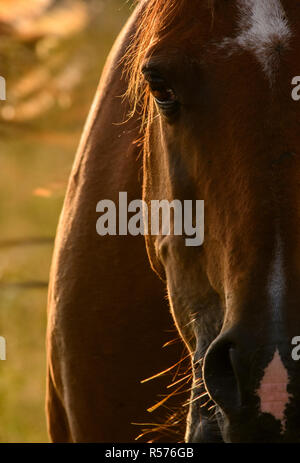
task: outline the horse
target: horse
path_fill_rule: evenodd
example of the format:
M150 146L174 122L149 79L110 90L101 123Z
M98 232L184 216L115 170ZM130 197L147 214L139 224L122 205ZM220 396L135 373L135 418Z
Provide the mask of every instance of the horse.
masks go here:
M55 442L133 442L138 432L133 423L150 423L147 407L163 396L157 418L164 419L169 412L164 388L169 385L170 376L157 374L180 360L183 348L189 365L186 375L174 382L188 385L172 396L174 409L188 410L183 427L176 434L163 439L191 442L300 442L300 370L291 347L300 332L299 299L300 277L300 211L299 207L300 161L300 106L291 96L293 78L299 74L297 65L300 48L300 4L295 0L140 0L117 40L108 58L75 160L58 229L51 271L47 341L48 363L47 386L47 413L50 438ZM142 198L149 207L152 200L203 200L205 205L205 238L202 246L186 246L185 234L146 234L142 236L100 236L95 232L96 204L103 198L118 202L118 192L127 192L130 199ZM168 336L175 329L182 341L162 350ZM140 383L150 376L157 376L154 380ZM193 383L184 383L187 375Z

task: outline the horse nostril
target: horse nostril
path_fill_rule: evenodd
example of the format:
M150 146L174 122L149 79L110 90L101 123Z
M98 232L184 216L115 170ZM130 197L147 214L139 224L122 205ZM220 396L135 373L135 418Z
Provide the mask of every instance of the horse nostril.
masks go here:
M205 357L203 370L204 374L204 380L207 390L214 402L222 408L224 412L229 411L231 412L240 406L240 394L236 368L237 362L237 352L235 347L229 342L222 339L215 341L208 351Z

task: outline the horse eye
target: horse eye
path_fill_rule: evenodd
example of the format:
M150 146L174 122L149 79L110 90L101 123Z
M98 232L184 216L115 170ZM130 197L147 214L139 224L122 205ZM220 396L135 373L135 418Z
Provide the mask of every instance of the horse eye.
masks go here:
M151 73L145 73L145 78L149 86L151 92L156 102L161 109L169 112L173 110L177 105L178 101L176 95L174 91L161 77Z
M177 101L175 93L173 89L165 87L166 86L161 86L157 88L150 85L150 87L152 94L157 102L159 104L164 103L162 104L169 103L174 103Z

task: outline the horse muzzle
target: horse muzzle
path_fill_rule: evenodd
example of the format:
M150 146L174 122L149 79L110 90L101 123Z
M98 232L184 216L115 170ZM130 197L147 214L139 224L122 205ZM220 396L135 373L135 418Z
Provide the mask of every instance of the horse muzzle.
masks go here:
M285 342L275 343L271 342L265 343L263 339L263 332L257 327L256 331L241 328L241 324L236 326L221 333L210 346L205 356L201 373L205 388L215 405L211 414L201 412L201 421L197 423L197 413L190 412L191 419L190 428L187 439L193 441L204 442L217 440L215 428L218 427L221 441L231 443L253 443L300 442L300 364L291 357L291 346ZM191 407L197 407L197 403L192 403Z

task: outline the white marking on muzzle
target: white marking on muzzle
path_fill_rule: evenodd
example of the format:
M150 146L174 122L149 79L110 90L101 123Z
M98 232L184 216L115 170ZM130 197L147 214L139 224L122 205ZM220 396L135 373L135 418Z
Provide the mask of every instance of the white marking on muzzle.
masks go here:
M287 403L289 402L290 396L287 391L289 381L288 372L281 359L280 354L278 349L276 349L273 358L264 370L264 374L259 387L256 392L260 399L260 407L262 413L269 413L275 417L275 419L280 420L282 425L281 431L284 432L286 426L285 415L284 415ZM282 327L282 310L286 288L286 280L284 266L283 244L280 235L279 229L277 225L274 251L274 255L267 286L271 311L272 329L272 342L277 343L282 335L281 331Z
M260 399L260 408L262 413L269 413L276 419L281 421L282 427L282 432L284 432L286 425L284 411L285 413L286 406L289 401L290 396L287 391L288 381L289 383L288 373L280 357L278 349L276 351L272 360L264 370L264 374L259 387L256 392Z

